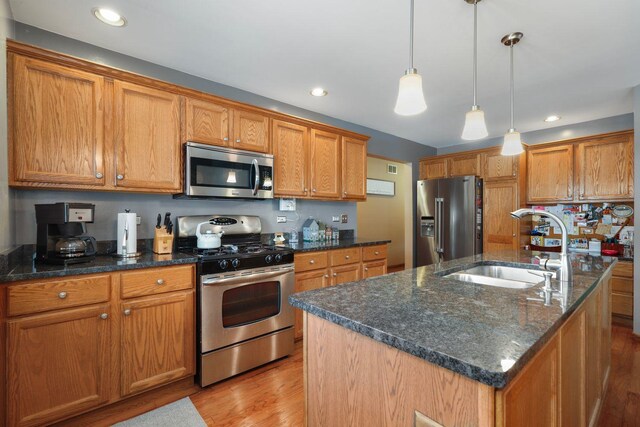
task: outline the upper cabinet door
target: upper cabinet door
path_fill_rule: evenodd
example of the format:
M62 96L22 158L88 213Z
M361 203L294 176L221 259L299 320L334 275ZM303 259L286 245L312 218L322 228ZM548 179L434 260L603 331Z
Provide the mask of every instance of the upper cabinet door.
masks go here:
M599 138L589 141L580 143L577 148L577 156L576 160L577 172L576 178L579 185L578 199L587 201L592 200L632 200L634 195L633 174L634 161L633 134L628 134Z
M448 167L448 163L447 158L438 158L434 159L421 160L420 164L420 179L433 179L446 178L448 175L447 171Z
M340 198L340 154L341 156L340 143L341 138L340 135L313 129L311 131L311 163L310 167L311 179L311 196L322 198Z
M231 144L234 148L251 151L267 153L270 152L269 135L269 118L260 114L241 110L234 110L234 118L233 120L234 134Z
M178 192L181 187L181 178L180 106L180 97L174 94L122 81L114 81L114 136L116 148L116 185L120 187L153 192Z
M486 153L482 153L481 158L482 176L485 181L495 180L512 179L516 178L518 174L518 164L519 156L502 156L499 148Z
M495 251L517 249L518 247L519 222L511 217L510 212L514 211L518 209L518 184L517 180L504 180L496 182L486 182L483 189L484 195L483 201L484 211L484 236L483 248L484 252L491 252Z
M448 158L448 168L449 176L453 177L458 176L480 176L480 169L479 154L468 154L466 155L459 155Z
M308 196L307 177L308 130L307 127L277 120L273 120L272 128L274 161L274 190L275 196L304 197Z
M533 149L529 150L527 154L527 203L561 202L573 200L573 144L566 145L560 145L547 148Z
M104 80L100 76L21 56L11 55L13 69L9 89L9 119L11 126L10 141L10 179L12 185L20 185L24 182L64 184L70 187L87 186L105 186L104 172L103 101Z
M219 146L228 146L230 130L229 111L227 107L210 102L200 100L191 98L185 98L184 118L184 122L185 137L186 141L190 141Z
M367 157L367 142L362 140L355 139L347 137L343 137L342 148L342 188L343 192L342 199L349 199L366 200Z

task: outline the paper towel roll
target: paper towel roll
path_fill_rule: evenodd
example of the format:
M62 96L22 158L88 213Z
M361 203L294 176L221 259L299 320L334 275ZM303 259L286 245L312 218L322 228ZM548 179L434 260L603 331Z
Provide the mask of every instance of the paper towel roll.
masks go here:
M137 250L137 236L136 213L124 212L126 213L118 213L117 226L117 254L123 256L130 256L136 254Z

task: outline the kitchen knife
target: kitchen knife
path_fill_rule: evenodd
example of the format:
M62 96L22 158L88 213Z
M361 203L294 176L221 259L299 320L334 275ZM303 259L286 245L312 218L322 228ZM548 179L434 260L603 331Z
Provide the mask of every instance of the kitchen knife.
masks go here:
M170 212L166 212L165 214L164 223L165 228L168 227L170 220L171 214Z
M167 232L168 234L172 234L173 227L173 223L170 221L167 227Z
M162 218L161 214L159 213L157 217L157 222L156 229L160 229L161 228L161 224Z

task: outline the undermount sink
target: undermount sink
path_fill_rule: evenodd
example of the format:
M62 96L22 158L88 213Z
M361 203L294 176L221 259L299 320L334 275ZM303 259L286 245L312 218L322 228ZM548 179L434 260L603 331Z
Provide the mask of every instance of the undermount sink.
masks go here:
M532 269L494 265L480 265L471 268L444 275L443 277L451 278L465 282L469 282L477 284L516 289L526 289L535 286L544 282L544 278L541 271L537 272L531 272ZM552 278L556 278L556 272L552 272Z

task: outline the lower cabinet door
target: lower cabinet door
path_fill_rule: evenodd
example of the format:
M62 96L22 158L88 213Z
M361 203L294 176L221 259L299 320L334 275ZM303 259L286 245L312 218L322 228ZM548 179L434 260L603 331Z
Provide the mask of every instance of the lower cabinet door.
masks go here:
M387 260L381 260L379 261L372 261L363 263L362 279L366 279L372 277L379 276L383 275L387 273Z
M110 312L108 304L85 308L71 309L8 321L8 426L43 425L55 420L79 413L107 402L109 398L110 358L111 345L110 328Z
M353 264L336 267L331 268L331 286L349 282L357 281L361 279L361 270L360 263L356 263L358 264Z
M121 326L121 394L125 396L141 392L193 374L195 356L194 291L189 291L144 298L138 298L121 304L122 321Z
M329 277L329 272L326 268L317 270L299 273L295 273L295 293L309 290L318 289L328 286L330 282ZM295 339L299 339L303 337L303 310L295 308L295 325L294 329L295 333Z

